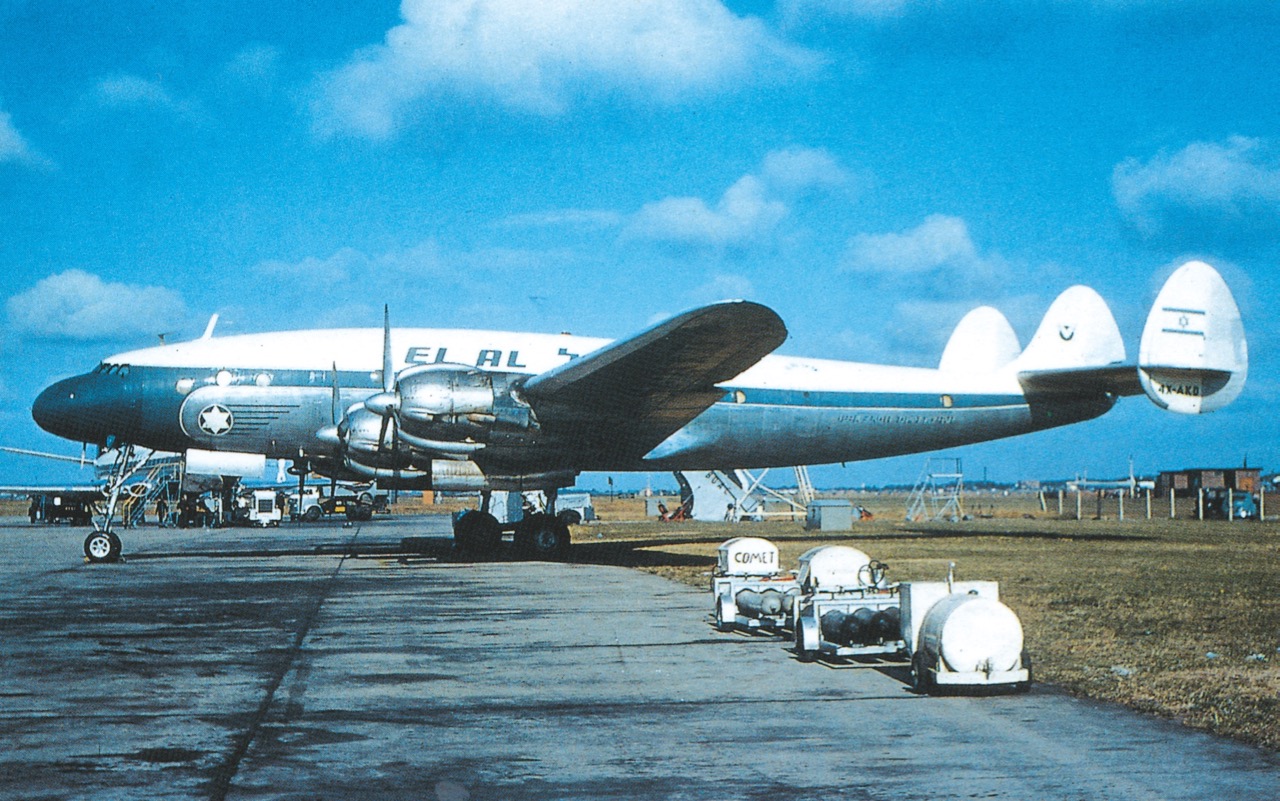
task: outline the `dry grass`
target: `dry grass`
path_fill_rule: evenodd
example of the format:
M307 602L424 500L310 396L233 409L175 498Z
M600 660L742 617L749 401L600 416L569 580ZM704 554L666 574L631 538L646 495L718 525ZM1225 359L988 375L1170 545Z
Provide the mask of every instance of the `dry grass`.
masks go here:
M888 564L895 580L940 579L954 560L958 578L999 580L1003 600L1020 615L1038 678L1074 693L1121 704L1280 751L1280 523L1132 519L1145 511L1134 505L1127 520L1058 520L1054 503L1043 513L1035 496L1007 499L982 499L986 518L957 523L912 525L900 521L905 498L856 499L882 514L848 535L819 535L789 521L730 524L637 522L644 513L638 501L599 504L604 523L575 531L579 559L638 567L700 587L705 585L719 543L732 536L764 536L779 545L783 563L793 565L803 551L818 544L847 543Z

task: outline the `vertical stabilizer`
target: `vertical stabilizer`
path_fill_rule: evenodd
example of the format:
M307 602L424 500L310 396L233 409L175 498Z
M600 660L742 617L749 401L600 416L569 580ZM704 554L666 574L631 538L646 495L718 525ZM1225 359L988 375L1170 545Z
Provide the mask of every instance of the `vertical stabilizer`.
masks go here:
M1013 361L1019 355L1021 348L1016 333L1002 313L990 306L983 306L971 310L959 323L947 343L938 368L943 372L981 374L993 372Z
M1105 366L1125 361L1124 343L1112 313L1103 299L1093 289L1077 285L1067 289L1053 302L1028 346L1014 363L1019 371L1064 370Z
M1138 370L1142 387L1154 403L1170 411L1187 414L1210 412L1227 405L1239 395L1246 380L1248 365L1247 343L1239 310L1226 283L1214 268L1202 262L1192 261L1183 265L1172 274L1159 293L1145 325L1139 349Z

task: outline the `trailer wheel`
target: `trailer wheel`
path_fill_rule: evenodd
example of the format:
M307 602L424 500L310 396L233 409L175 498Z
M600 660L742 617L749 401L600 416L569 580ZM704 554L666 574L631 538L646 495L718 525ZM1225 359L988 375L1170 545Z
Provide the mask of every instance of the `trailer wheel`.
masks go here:
M918 651L913 655L912 662L912 671L913 687L916 692L920 694L930 694L933 689L929 671L924 659L923 651Z
M718 631L728 631L730 627L725 622L724 604L723 599L717 598L715 606L715 626Z
M1024 649L1021 653L1021 665L1027 672L1027 681L1016 684L1015 691L1019 693L1025 693L1029 692L1033 681L1033 671L1031 658L1028 651Z
M800 662L809 663L816 661L818 651L806 649L804 643L803 623L797 619L793 632L794 636L794 649Z

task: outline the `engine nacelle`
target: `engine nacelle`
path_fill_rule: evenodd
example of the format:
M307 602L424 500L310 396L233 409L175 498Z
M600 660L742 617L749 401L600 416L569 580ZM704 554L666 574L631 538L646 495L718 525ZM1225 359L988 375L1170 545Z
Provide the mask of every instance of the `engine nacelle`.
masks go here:
M395 404L406 433L425 439L439 441L491 441L495 435L509 434L521 435L538 426L530 408L515 397L511 389L512 377L463 367L426 365L407 370L398 376Z
M439 418L453 419L470 414L491 414L496 402L492 374L479 370L456 368L441 368L432 364L403 371L396 379L400 398L400 412L403 418L417 422L431 422Z

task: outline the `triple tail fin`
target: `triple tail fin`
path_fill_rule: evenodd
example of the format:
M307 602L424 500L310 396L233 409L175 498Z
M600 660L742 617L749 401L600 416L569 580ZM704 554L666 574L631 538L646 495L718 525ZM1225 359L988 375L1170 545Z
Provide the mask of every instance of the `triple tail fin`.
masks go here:
M965 315L950 337L944 350L939 366L939 371L951 373L989 374L1005 366L1018 357L1021 347L1016 334L1008 321L1001 312L990 306L983 306L974 309Z
M1191 415L1213 411L1231 403L1242 391L1248 372L1247 342L1239 310L1229 289L1219 273L1205 262L1193 261L1183 265L1172 274L1159 293L1145 325L1139 350L1138 373L1142 388L1153 402L1170 411Z
M1053 303L1027 349L1010 365L1027 394L1085 394L1103 392L1119 396L1145 394L1159 407L1182 414L1206 413L1226 406L1241 393L1248 373L1247 344L1238 308L1226 283L1215 269L1202 262L1188 262L1174 272L1164 284L1146 321L1140 344L1137 364L1126 361L1123 341L1108 306L1093 290L1079 286L1068 289Z
M1126 357L1123 339L1109 307L1095 290L1078 284L1067 289L1053 302L1027 347L1013 363L1020 373L1051 371L1069 371L1107 367L1123 363Z

